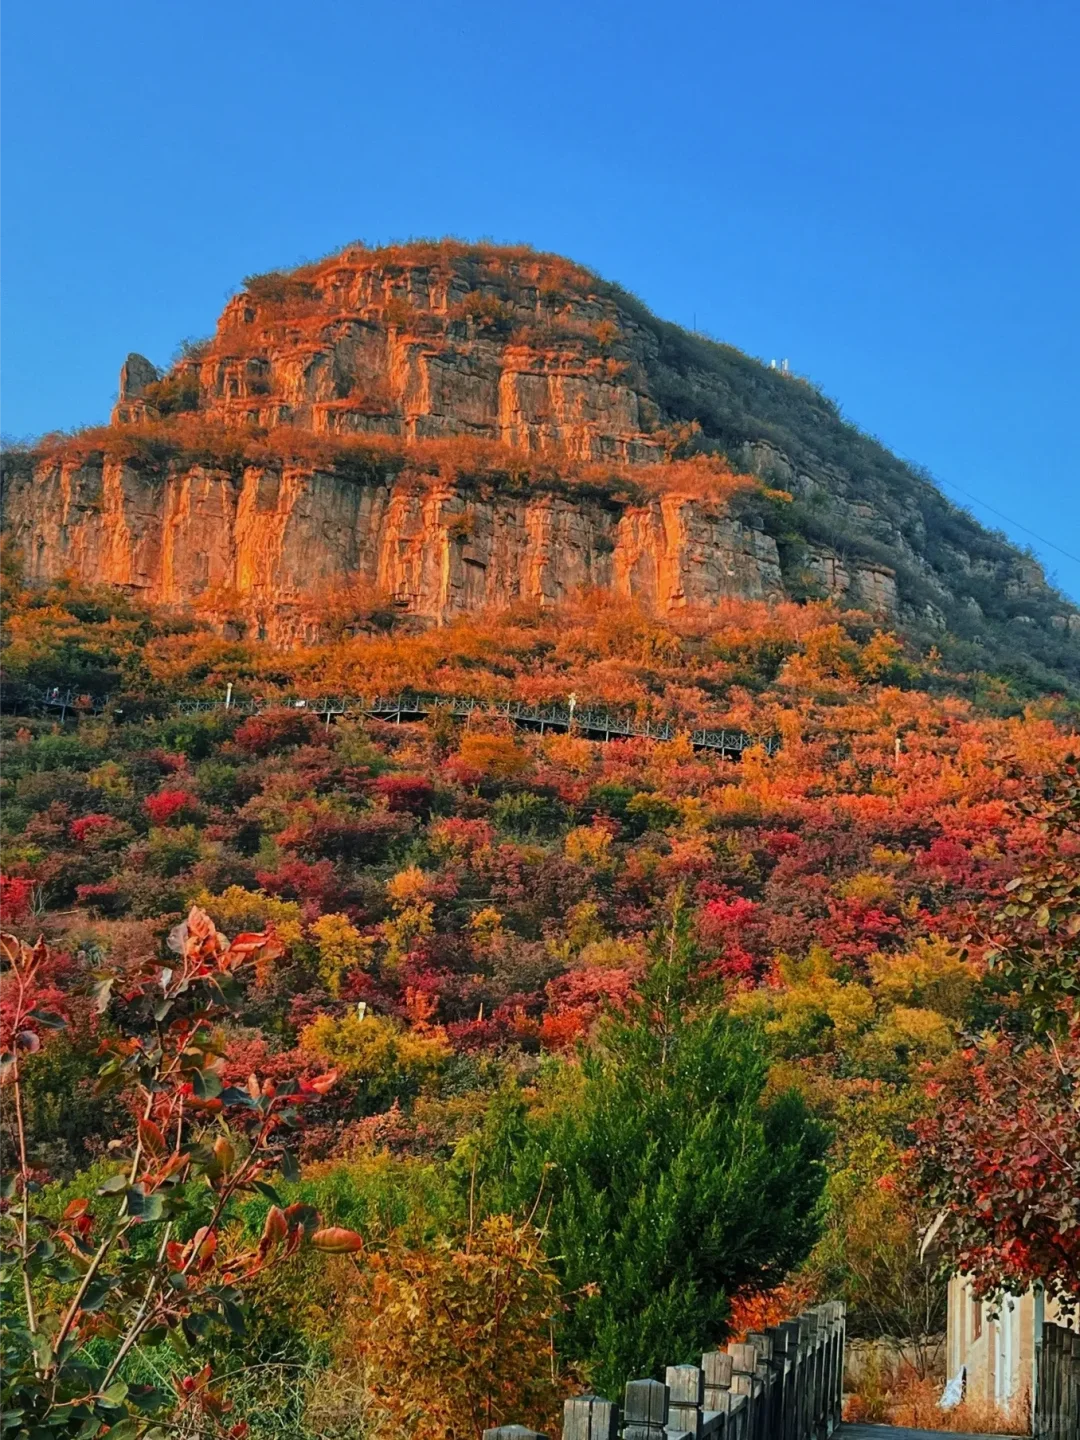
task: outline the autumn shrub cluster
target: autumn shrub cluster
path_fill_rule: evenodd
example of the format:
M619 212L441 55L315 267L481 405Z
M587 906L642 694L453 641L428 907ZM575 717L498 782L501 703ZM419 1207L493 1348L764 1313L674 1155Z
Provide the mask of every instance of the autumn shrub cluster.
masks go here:
M942 1325L941 1255L981 1267L989 1284L1026 1284L1034 1268L1075 1264L1075 1223L1048 1196L1076 1193L1072 1151L1039 1201L1038 1233L1014 1202L1040 1168L1031 1135L1067 1127L1075 1096L1075 930L1069 917L1077 854L1067 757L1076 745L1068 706L962 700L941 671L855 611L732 603L672 622L590 599L555 615L525 609L418 634L369 635L285 654L157 617L119 598L68 584L30 593L10 574L5 656L14 679L43 674L112 693L107 712L60 725L22 712L3 715L3 897L7 929L50 942L41 1005L71 1019L46 1035L25 1074L26 1172L64 1190L109 1162L118 1098L95 1084L100 1045L123 1020L129 992L194 903L224 935L272 933L274 953L254 957L212 1039L221 1086L239 1091L249 1078L306 1094L295 1175L279 1182L280 1198L363 1235L372 1263L291 1257L281 1274L253 1281L249 1352L259 1354L274 1405L232 1396L256 1431L278 1410L299 1433L334 1433L329 1398L360 1395L372 1422L430 1436L476 1434L490 1416L545 1422L569 1385L622 1379L723 1339L729 1325L770 1311L769 1295L846 1297L853 1333L924 1336ZM577 734L529 734L488 716L397 725L352 717L329 726L283 699L291 692L388 692L404 686L483 697L594 699L686 727L717 722L781 738L775 757L753 749L738 763L677 740L592 742ZM421 1396L422 1351L403 1314L452 1313L428 1357L443 1381ZM475 1335L517 1274L506 1350L485 1351ZM262 708L185 714L171 700L225 692ZM235 1217L258 1240L271 1200L254 1193ZM77 1002L106 970L118 977L105 1011ZM218 1332L208 1338L216 1374L237 1370L236 1352ZM944 1204L952 1217L928 1255L920 1239ZM994 1231L981 1224L985 1198L1012 1208ZM974 1156L984 1188L968 1193L957 1177ZM456 1347L478 1363L454 1380ZM996 1161L990 1132L1016 1138Z

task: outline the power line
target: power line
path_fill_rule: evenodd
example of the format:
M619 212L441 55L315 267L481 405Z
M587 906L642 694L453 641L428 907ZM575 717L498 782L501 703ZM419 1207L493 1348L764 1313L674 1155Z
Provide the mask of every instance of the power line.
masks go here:
M963 495L981 507L987 510L1074 562L1080 565L1080 557L1074 555L1010 517L953 482L949 481L939 481L939 482Z

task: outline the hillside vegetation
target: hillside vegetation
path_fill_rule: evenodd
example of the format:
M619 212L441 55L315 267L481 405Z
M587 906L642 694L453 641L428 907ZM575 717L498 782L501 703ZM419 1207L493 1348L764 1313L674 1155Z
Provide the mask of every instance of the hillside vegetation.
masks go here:
M926 667L868 616L822 604L730 605L673 623L597 600L557 612L520 610L409 636L372 634L287 654L232 641L76 585L31 592L10 575L6 656L12 671L77 685L108 671L113 708L70 725L5 715L3 896L8 928L52 946L39 1009L64 1016L26 1063L27 1160L53 1213L112 1174L122 1103L94 1081L101 1044L138 1026L138 975L158 975L167 935L194 904L227 936L270 930L275 946L242 974L214 1033L214 1085L244 1086L250 1073L306 1101L285 1176L229 1201L233 1240L259 1235L273 1194L364 1240L366 1260L323 1260L305 1248L250 1282L247 1338L201 1320L188 1341L223 1379L220 1392L256 1433L470 1435L477 1403L501 1419L549 1420L562 1393L585 1382L605 1387L722 1339L740 1319L825 1294L849 1299L853 1333L923 1336L943 1320L939 1256L919 1259L918 1238L937 1205L911 1161L921 1126L941 1185L967 1140L931 1134L943 1085L962 1096L988 1032L1037 1065L1039 1027L1058 1025L1058 1055L1075 1051L1052 968L1036 995L986 966L1012 877L1054 861L1075 876L1076 833L1045 829L1043 807L1069 771L1076 716L1058 701L1017 707L1003 683L960 698L935 659ZM600 699L690 725L707 719L782 738L776 756L753 750L739 763L692 749L688 740L595 743L576 734L532 735L495 720L325 724L274 697L300 691L392 691L401 686L485 696ZM222 695L226 681L265 704L258 715L177 713L168 697ZM479 1340L505 1274L521 1279L504 1350ZM139 1364L166 1375L193 1373L196 1357L158 1345ZM1037 1181L1053 1226L1070 1183L1064 1170ZM1042 1078L1042 1098L1067 1133L1071 1091ZM114 1000L93 1000L102 975L114 975ZM424 1314L419 1339L400 1317ZM1013 1248L1011 1280L1027 1283Z
M113 423L7 454L21 540L3 561L2 811L0 1325L4 1422L15 1440L161 1439L480 1440L486 1427L517 1421L556 1434L564 1396L620 1387L828 1297L847 1301L849 1334L906 1341L924 1373L953 1268L989 1300L1032 1284L1075 1304L1080 1270L1080 617L1025 556L948 503L928 480L851 426L813 386L655 318L634 298L557 256L441 242L345 252L296 270L248 278L209 340L186 345L168 372L129 356ZM392 725L363 712L323 717L312 700L405 692L578 708L566 729L541 734L483 706ZM493 537L516 528L500 564L530 572L533 601L483 608ZM591 739L579 726L589 705L668 725L672 738ZM934 1388L926 1372L908 1396L858 1396L857 1418L911 1417ZM734 757L693 743L710 726L765 738ZM277 604L304 644L254 639ZM411 555L380 590L356 557ZM641 602L645 574L664 578L669 614ZM455 609L419 608L453 569ZM550 554L573 543L587 560L556 574Z

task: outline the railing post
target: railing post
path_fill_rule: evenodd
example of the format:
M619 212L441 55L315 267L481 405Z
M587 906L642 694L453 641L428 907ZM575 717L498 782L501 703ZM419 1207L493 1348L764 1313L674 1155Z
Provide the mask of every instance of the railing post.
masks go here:
M825 1331L820 1309L806 1311L811 1327L811 1347L812 1351L811 1380L808 1433L812 1440L823 1440L821 1417L825 1391Z
M765 1432L770 1440L779 1440L782 1430L782 1410L786 1360L786 1356L776 1350L772 1332L748 1332L746 1341L753 1345L759 1356L759 1372L765 1380Z
M667 1421L669 1394L667 1385L650 1379L627 1382L624 1397L624 1440L665 1440L665 1429Z
M746 1396L748 1417L746 1433L750 1440L765 1440L763 1421L764 1411L764 1382L758 1371L758 1353L754 1346L748 1344L732 1343L727 1347L733 1361L732 1392Z
M594 1395L585 1395L568 1399L564 1404L563 1440L617 1440L618 1428L618 1407L612 1402Z
M730 1406L733 1365L732 1356L725 1352L713 1351L702 1354L702 1366L704 1386L704 1409L727 1414Z
M802 1315L794 1322L797 1328L800 1376L796 1428L797 1440L811 1440L811 1425L810 1420L814 1379L813 1334L813 1325L809 1315Z
M844 1301L838 1300L834 1302L836 1334L836 1359L833 1400L834 1426L839 1426L843 1419L843 1404L846 1357L846 1305Z
M669 1393L669 1406L667 1428L669 1432L684 1432L698 1440L701 1434L704 1397L704 1374L701 1368L691 1365L667 1366L665 1378Z
M773 1413L776 1440L796 1440L794 1428L794 1407L797 1355L797 1340L793 1342L790 1330L782 1325L767 1328L766 1334L772 1339L774 1368L776 1373L778 1394Z
M753 1402L751 1397L742 1393L732 1393L728 1418L729 1434L732 1440L752 1440Z
M772 1360L773 1353L771 1338L762 1332L747 1332L746 1342L753 1347L757 1355L756 1373L762 1382L763 1391L761 1399L762 1414L760 1430L761 1434L771 1440L775 1433L775 1410L777 1389L775 1385L775 1372Z

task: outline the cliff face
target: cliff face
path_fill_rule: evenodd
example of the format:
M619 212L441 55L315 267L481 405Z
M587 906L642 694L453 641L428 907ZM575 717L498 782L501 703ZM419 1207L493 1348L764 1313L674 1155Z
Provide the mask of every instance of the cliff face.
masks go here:
M408 478L366 484L298 465L244 467L240 475L198 464L165 477L123 461L100 458L58 459L10 480L7 501L11 532L23 551L28 580L46 580L66 571L107 579L160 603L179 605L201 600L208 611L244 617L271 639L315 638L320 613L349 594L388 597L400 611L439 622L478 608L524 600L551 604L588 588L602 588L666 611L734 595L767 599L784 595L776 543L771 537L696 498L665 494L621 509L553 494L477 497L444 482L424 485Z
M427 622L519 599L553 602L594 586L667 610L735 595L759 598L830 596L886 616L927 637L953 639L978 667L1015 642L1032 654L1043 678L1080 672L1080 615L1047 585L1037 565L948 504L931 483L848 425L811 384L654 318L632 297L563 259L527 251L446 243L370 251L357 247L298 271L250 278L225 308L212 338L188 347L165 375L137 354L124 364L111 426L6 461L3 522L24 556L28 578L45 581L67 571L131 588L160 603L186 605L281 640L316 633L327 605L364 590ZM698 454L704 470L666 462ZM731 468L761 477L734 484Z
M199 413L228 427L295 427L319 434L386 434L416 440L466 435L501 442L519 450L583 460L639 462L662 457L659 410L647 391L646 334L623 314L613 299L598 295L587 273L563 261L558 267L529 254L411 247L399 257L381 259L359 249L293 275L257 277L225 307L214 337L178 363L169 378L174 400L196 396ZM132 356L125 367L114 421L142 422L162 397L144 358Z

